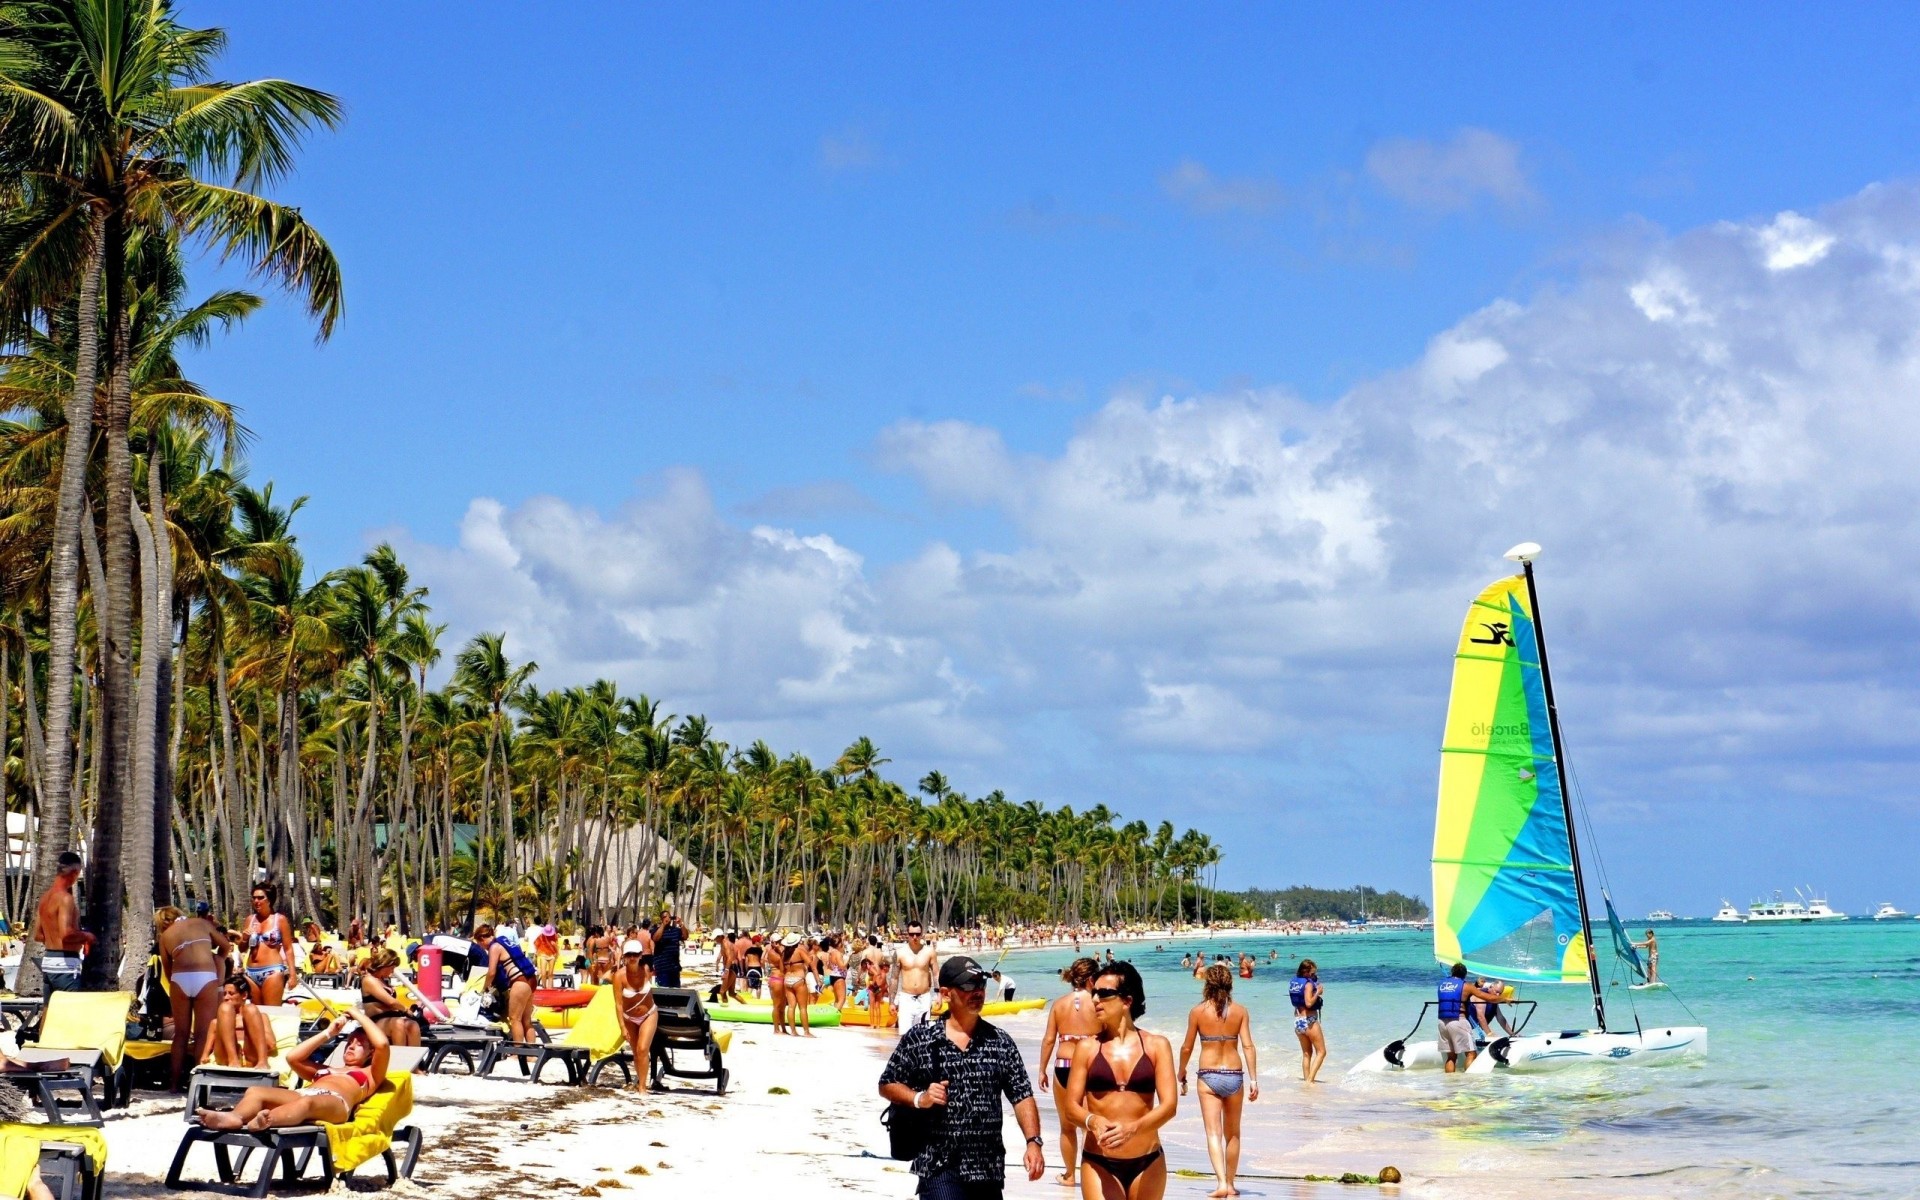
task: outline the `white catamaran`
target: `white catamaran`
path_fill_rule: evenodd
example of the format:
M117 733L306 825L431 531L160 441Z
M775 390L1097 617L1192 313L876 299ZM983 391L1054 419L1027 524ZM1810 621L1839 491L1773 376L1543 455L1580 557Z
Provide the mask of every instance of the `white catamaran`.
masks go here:
M1656 1063L1706 1055L1709 1033L1697 1025L1610 1029L1592 945L1592 929L1569 797L1562 782L1563 749L1531 564L1540 547L1527 542L1506 553L1523 571L1489 586L1473 601L1458 643L1441 760L1433 855L1435 955L1441 964L1463 963L1472 974L1507 982L1534 981L1590 985L1594 1016L1592 1028L1529 1034L1530 1004L1520 1005L1518 1032L1489 1042L1468 1073L1547 1070L1582 1063ZM1355 1064L1354 1073L1443 1067L1434 1037L1415 1042L1411 1032ZM1606 901L1615 951L1643 983L1638 956Z

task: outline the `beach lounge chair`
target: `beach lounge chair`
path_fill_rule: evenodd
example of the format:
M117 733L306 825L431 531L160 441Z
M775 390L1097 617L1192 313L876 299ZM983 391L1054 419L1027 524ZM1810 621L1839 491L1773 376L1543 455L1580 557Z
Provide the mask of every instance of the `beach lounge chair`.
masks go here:
M422 1032L422 1048L426 1052L419 1071L429 1074L443 1073L447 1063L455 1059L463 1063L468 1075L478 1074L494 1046L504 1040L500 1035L489 1030L455 1025L435 1025Z
M22 1197L36 1166L44 1182L58 1200L99 1200L107 1157L107 1143L100 1130L86 1127L0 1123L0 1196Z
M44 1009L44 1001L41 997L12 995L0 998L0 1029L12 1029L22 1040L30 1040L37 1028Z
M524 1073L537 1083L548 1062L559 1061L567 1071L569 1083L577 1085L584 1083L592 1063L618 1055L625 1045L615 1009L614 988L601 988L560 1042L526 1044L503 1041L492 1044L478 1074L489 1075L498 1064L509 1059L518 1060Z
M55 992L48 1001L34 1046L22 1046L13 1057L29 1064L48 1064L44 1070L8 1073L3 1077L40 1095L43 1106L50 1104L56 1093L73 1092L93 1123L103 1119L102 1108L125 1106L129 1094L127 1064L125 1059L126 1029L134 997L128 992L75 992ZM99 1083L102 1092L98 1104L93 1099L94 1084ZM55 1110L49 1109L49 1120L58 1120Z
M388 1186L412 1175L424 1142L419 1128L399 1125L411 1113L413 1102L411 1071L390 1068L385 1083L360 1106L348 1123L293 1126L259 1133L211 1130L195 1124L186 1131L169 1168L165 1185L171 1189L215 1191L265 1198L274 1184L277 1167L282 1185L309 1180L308 1172L317 1162L319 1175L310 1179L329 1191L337 1177L350 1176L357 1168L378 1157L384 1164ZM218 1183L183 1181L183 1170L194 1146L212 1144ZM250 1183L243 1180L250 1160L256 1152L263 1156L259 1175Z
M725 1094L731 1073L724 1065L724 1056L731 1034L716 1035L698 992L694 990L655 988L654 997L659 1014L651 1047L650 1086L657 1089L664 1077L713 1080L715 1095ZM681 1066L676 1059L676 1053L701 1055L704 1060L704 1067Z
M303 1024L299 1004L261 1008L275 1037L276 1051L265 1068L203 1064L194 1068L189 1079L184 1116L190 1122L201 1107L228 1107L237 1102L249 1087L282 1085L290 1075L285 1056L302 1041Z

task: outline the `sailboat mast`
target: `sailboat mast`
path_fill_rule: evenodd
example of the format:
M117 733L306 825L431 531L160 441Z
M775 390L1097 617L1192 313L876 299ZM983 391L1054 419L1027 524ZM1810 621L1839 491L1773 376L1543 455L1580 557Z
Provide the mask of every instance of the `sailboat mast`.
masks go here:
M1559 724L1532 564L1530 560L1522 560L1541 674L1572 862L1582 933L1588 959L1588 969L1597 1028L1603 1032L1606 1028L1603 993L1599 982L1591 923L1578 848L1571 794L1565 768L1566 760Z

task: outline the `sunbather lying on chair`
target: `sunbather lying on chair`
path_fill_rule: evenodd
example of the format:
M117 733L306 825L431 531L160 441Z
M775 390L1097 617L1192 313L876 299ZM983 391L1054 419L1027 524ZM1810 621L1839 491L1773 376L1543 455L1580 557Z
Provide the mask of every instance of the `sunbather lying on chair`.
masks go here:
M308 1085L297 1090L278 1087L251 1087L231 1112L204 1108L197 1110L201 1124L209 1129L258 1131L315 1123L344 1124L351 1120L355 1108L372 1096L387 1075L390 1051L388 1039L371 1016L357 1006L287 1054L287 1065ZM314 1063L314 1056L334 1037L351 1026L351 1032L342 1050L343 1068L332 1068Z

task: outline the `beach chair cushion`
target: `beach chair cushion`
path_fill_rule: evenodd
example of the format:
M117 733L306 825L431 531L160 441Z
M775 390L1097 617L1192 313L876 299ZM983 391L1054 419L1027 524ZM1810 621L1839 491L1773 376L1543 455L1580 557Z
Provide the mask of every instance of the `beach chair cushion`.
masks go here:
M559 1044L566 1047L587 1049L591 1061L599 1061L619 1053L626 1045L616 1006L616 988L604 987L595 991L592 999L579 1014L573 1026Z
M368 1100L361 1104L347 1123L323 1125L329 1142L335 1170L346 1173L378 1157L390 1148L395 1130L413 1109L412 1075L405 1071L390 1071L385 1081Z
M117 1069L122 1061L127 1043L126 1028L134 998L131 992L62 992L53 992L48 1000L36 1043L42 1049L87 1049L99 1051L111 1068Z
M42 1144L49 1142L70 1143L84 1147L97 1175L104 1171L107 1158L107 1142L100 1129L73 1125L0 1124L0 1196L22 1197L39 1163Z

